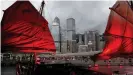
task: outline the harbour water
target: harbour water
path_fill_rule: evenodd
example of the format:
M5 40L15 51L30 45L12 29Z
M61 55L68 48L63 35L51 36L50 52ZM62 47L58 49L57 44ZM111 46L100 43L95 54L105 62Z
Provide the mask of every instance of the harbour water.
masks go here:
M112 75L112 72L115 71L119 71L120 75L127 75L125 74L129 75L133 75L133 66L96 66L98 67L93 67L89 69L93 70L104 73L108 75Z
M112 72L115 71L119 71L120 73L120 75L127 75L125 74L129 75L133 75L133 66L96 66L98 67L93 67L88 69L93 70L99 72L105 73L107 75L112 75ZM15 66L8 66L4 67L1 67L1 75L16 75L16 71Z

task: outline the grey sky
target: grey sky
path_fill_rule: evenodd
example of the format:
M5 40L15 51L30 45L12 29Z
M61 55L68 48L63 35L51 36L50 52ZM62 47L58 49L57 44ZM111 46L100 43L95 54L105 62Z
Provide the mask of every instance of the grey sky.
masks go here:
M65 29L66 23L66 19L69 18L74 18L76 21L76 30L78 33L82 33L86 30L98 29L101 33L103 33L105 29L108 18L109 12L110 12L109 7L113 7L112 6L115 2L115 0L111 1L48 1L44 2L46 3L44 12L45 14L45 18L48 20L50 29L53 29L52 24L52 22L57 15L61 21L61 25L63 29ZM6 1L2 1L1 4L2 2L1 10L7 9L5 8L7 8L15 2L15 0L10 1L10 0ZM32 4L38 9L39 9L41 2L41 0L37 1L31 1ZM3 15L3 12L1 11L1 15Z

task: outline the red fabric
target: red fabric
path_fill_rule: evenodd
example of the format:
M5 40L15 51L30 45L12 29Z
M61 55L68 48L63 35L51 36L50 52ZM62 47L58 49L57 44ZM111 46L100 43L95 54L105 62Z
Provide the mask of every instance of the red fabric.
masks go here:
M98 54L98 58L99 60L102 59L107 60L111 58L120 57L125 57L123 58L132 57L133 55L133 39L127 38L122 38L118 36L110 36L110 37L106 43L106 44L104 48L102 53Z
M5 10L4 15L2 21L2 46L13 47L12 51L16 51L25 52L38 52L38 50L42 50L40 51L44 52L46 51L55 52L55 46L54 41L51 34L49 29L48 27L48 23L40 14L29 1L16 1L14 4L7 9ZM23 49L26 48L28 49Z
M127 1L117 1L115 5L111 8L111 12L109 18L107 26L105 33L106 34L108 35L109 34L121 36L132 38L133 38L133 31L132 33L133 27L133 11L131 7L130 6Z
M131 54L131 52L133 56L133 39L127 38L123 38L122 47L121 49L124 55L124 53Z
M104 59L104 60L116 57L127 57L131 55L133 55L133 11L131 7L130 6L127 1L117 1L115 5L111 8L111 12L109 18L106 30L105 31L105 35L109 36L107 38L107 42L106 40L105 46L102 53L98 54L93 57L96 59Z

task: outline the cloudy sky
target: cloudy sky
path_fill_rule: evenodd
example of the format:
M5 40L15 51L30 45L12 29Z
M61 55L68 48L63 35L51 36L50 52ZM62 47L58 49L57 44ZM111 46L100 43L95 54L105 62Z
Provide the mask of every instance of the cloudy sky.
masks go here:
M52 22L56 16L60 18L62 28L65 29L66 25L66 19L69 18L74 18L76 21L76 32L78 33L82 33L86 30L91 30L95 29L96 31L96 29L100 31L100 33L103 33L105 29L108 18L108 16L110 12L109 7L113 7L111 6L116 2L115 0L101 1L47 1L45 0L45 4L46 3L44 11L43 10L46 19L48 20L50 29L53 29L52 24ZM1 11L1 16L3 15L3 14L2 10L4 10L14 3L17 0L2 0L1 3L1 9L0 7ZM40 6L42 0L30 0L33 5L39 10ZM1 19L3 17L0 18Z

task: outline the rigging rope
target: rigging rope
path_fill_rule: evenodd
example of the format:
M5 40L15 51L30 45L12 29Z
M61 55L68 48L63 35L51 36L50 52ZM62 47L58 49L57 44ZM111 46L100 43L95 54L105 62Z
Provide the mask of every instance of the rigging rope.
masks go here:
M51 15L50 17L50 13L47 8L46 6L45 9L46 9L49 16L49 18L52 24L53 21ZM45 3L46 5L46 0ZM46 12L46 11L45 10L45 12ZM50 23L50 25L51 25L51 24Z

